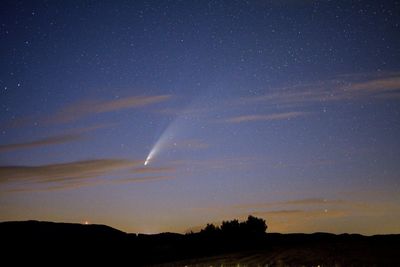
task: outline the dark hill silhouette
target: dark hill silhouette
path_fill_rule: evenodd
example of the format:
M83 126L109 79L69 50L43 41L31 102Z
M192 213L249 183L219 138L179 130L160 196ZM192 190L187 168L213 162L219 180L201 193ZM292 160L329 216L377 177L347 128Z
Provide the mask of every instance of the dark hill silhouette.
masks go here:
M77 238L88 241L95 240L106 240L111 241L126 237L126 233L123 232L105 225L88 225L68 223L41 222L39 221L18 221L16 222L4 222L0 224L0 232L3 238L8 235L11 238L16 238L20 237L29 240L39 239L43 241L48 240L48 241L55 240L72 240Z
M68 263L78 265L85 262L91 265L108 263L114 265L146 266L150 265L173 266L195 265L200 266L211 266L245 264L249 266L257 265L284 266L400 266L398 254L400 250L400 235L387 235L365 236L354 234L347 234L337 235L326 233L304 234L285 234L265 233L266 227L265 221L254 217L250 217L246 222L231 221L225 222L219 227L212 225L206 226L201 232L188 234L164 233L152 235L140 234L129 234L104 225L89 225L32 221L14 222L6 222L0 223L0 238L2 245L2 259L6 262L11 259L15 266L19 263L41 264Z

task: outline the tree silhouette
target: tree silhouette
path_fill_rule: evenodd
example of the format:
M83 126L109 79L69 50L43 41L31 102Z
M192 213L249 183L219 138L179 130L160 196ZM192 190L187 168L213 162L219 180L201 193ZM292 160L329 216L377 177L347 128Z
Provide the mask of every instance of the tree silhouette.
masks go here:
M213 224L207 224L205 228L201 230L201 233L207 235L212 236L210 235L215 235L216 233L220 231L219 227L217 227Z
M265 233L267 229L267 225L265 220L261 218L253 217L255 216L249 215L247 221L242 223L244 230L245 233L251 235L260 235Z
M240 222L236 219L229 221L223 221L220 227L216 226L213 224L207 224L205 228L201 230L200 233L206 236L212 236L214 237L218 235L228 239L238 237L249 237L260 236L264 235L267 229L267 225L265 220L260 218L255 217L250 214L245 222Z
M227 221L223 221L221 226L221 230L223 234L228 235L236 235L241 232L241 224L236 218L235 220Z

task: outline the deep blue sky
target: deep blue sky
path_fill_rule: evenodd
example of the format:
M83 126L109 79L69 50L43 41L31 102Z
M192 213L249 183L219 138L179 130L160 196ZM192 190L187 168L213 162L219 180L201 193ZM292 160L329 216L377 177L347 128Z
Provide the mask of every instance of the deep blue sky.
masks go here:
M271 231L294 232L330 231L335 232L386 233L400 232L400 166L400 34L400 1L367 1L255 0L251 1L3 1L0 15L0 220L23 220L27 219L103 223L131 232L187 231L211 222L256 215L266 219Z

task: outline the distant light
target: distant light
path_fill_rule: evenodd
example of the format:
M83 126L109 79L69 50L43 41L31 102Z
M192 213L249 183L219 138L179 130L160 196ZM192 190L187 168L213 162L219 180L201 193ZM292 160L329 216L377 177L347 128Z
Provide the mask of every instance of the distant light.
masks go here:
M84 225L89 225L89 223L90 222L86 221L85 220Z

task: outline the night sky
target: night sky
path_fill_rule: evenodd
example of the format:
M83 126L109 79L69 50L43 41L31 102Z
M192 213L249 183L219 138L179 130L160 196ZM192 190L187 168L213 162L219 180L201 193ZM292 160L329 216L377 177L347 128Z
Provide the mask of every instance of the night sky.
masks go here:
M166 231L183 232L199 229L207 223L216 223L234 218L243 219L249 214L265 218L271 232L354 232L366 234L400 233L400 1L229 0L228 1L2 1L0 9L0 221L33 219L51 221L105 224L129 232L153 233Z

